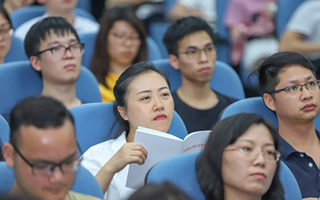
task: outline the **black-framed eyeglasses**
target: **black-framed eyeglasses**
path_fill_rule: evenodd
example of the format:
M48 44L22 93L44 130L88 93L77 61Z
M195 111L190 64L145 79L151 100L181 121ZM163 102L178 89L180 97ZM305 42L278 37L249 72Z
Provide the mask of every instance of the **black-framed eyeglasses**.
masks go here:
M225 151L238 151L241 155L243 157L249 160L253 160L257 158L260 154L260 151L254 151L253 149L249 148L236 148L232 149L225 149ZM278 162L280 158L281 154L280 152L276 150L272 151L266 150L261 152L266 161L271 162Z
M14 149L25 162L31 167L33 175L36 176L51 176L56 167L59 167L61 171L63 174L66 173L73 172L77 171L80 167L81 162L82 160L82 156L79 158L73 159L68 161L64 161L59 163L48 162L40 163L35 163L33 164L24 157L14 144L11 143ZM78 148L82 155L82 152L78 145Z
M0 28L0 34L3 36L8 36L13 34L13 29L10 24L11 23L5 23L1 25Z
M66 47L62 45L57 46L37 52L35 55L37 56L45 52L50 51L55 58L58 59L62 59L65 55L68 50L71 52L74 57L80 57L84 52L84 44L82 43L75 43L77 44L73 44L68 47Z
M304 84L297 84L286 87L278 90L274 90L274 91L268 93L271 94L278 93L284 91L288 94L292 95L296 95L298 92L299 89L302 92L304 86L309 91L314 91L319 90L319 86L320 80L312 80L314 81L310 81Z
M183 52L177 52L180 53L186 54L189 59L199 59L201 56L202 50L206 55L206 56L211 58L212 57L216 56L216 49L214 45L212 44L208 45L205 48L201 49L195 47L193 48L189 48L187 51Z

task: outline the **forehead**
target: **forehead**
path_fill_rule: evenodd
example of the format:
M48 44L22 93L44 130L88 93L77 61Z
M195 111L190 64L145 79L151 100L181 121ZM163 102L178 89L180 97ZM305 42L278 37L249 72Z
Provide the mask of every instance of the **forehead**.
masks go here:
M241 135L237 138L236 142L251 141L255 144L259 144L263 145L267 143L274 143L273 140L272 136L268 128L263 124L253 124Z
M45 36L44 40L40 40L40 45L46 45L53 42L57 42L62 43L72 41L78 41L78 40L75 35L70 31L60 31L55 32L51 29L50 31L45 34Z
M284 83L288 81L303 81L307 78L310 77L315 78L315 77L312 71L309 69L303 66L299 65L290 65L281 69L278 74L279 82L279 84Z
M202 48L209 43L213 43L213 42L210 36L206 31L202 30L200 31L194 32L187 35L182 38L178 43L179 47L177 48L182 49L184 49L189 47L190 46L201 48Z
M135 93L139 91L148 90L156 90L160 88L165 86L168 87L168 85L164 77L158 73L153 71L149 71L139 75L134 78L129 85L128 90L128 94L131 93Z
M131 32L137 32L137 30L128 22L124 20L119 20L115 22L114 22L113 26L111 28L112 31L116 31Z

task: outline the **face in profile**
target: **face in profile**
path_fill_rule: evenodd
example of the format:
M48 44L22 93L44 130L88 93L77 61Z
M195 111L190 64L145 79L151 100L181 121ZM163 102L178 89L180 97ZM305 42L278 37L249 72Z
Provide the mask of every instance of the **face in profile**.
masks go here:
M238 194L243 194L251 196L255 196L261 198L261 196L267 192L272 182L276 170L277 164L274 156L275 148L273 139L270 132L266 126L262 124L253 124L240 136L237 139L233 144L228 145L223 153L222 164L222 176L224 184L224 191L225 195L237 193Z
M0 60L3 60L7 54L11 46L11 35L10 30L11 32L11 26L8 20L0 13Z
M159 74L155 72L146 72L134 78L131 82L127 91L126 97L126 108L119 107L119 111L124 120L128 120L130 125L130 131L135 132L138 126L141 126L165 132L169 131L173 117L174 109L174 105L172 97L170 92L169 87L165 79Z
M64 169L67 169L70 164L77 159L77 146L75 137L73 124L67 119L61 127L51 127L40 129L32 125L21 125L19 133L19 139L15 146L21 154L20 156L11 144L6 144L6 151L10 150L11 153L5 153L7 162L9 166L13 166L15 174L16 182L13 187L11 194L22 194L33 199L52 199L61 200L65 198L74 181L77 172L68 172L62 173L59 167L55 167L51 175L43 175L45 169L53 163L65 163ZM21 156L21 155L30 163L37 167L31 167Z
M121 65L128 66L132 64L134 64L133 61L136 57L140 48L141 44L140 35L138 31L128 22L123 20L120 20L115 22L109 32L107 40L108 42L108 47L107 47L110 57L111 66L113 64Z

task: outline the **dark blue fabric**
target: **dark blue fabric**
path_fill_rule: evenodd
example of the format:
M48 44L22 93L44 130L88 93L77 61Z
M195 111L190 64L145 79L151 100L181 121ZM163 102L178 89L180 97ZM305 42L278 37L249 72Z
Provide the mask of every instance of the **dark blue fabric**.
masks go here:
M294 175L297 181L301 191L302 198L313 197L320 198L320 172L316 164L312 158L305 153L297 151L287 142L281 137L280 139L281 145L280 150L281 154L281 159L290 169ZM316 133L320 141L320 134L316 129Z

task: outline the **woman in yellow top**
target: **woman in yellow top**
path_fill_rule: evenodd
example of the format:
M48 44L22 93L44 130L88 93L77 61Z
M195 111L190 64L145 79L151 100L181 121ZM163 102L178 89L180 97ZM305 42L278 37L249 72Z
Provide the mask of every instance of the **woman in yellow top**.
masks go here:
M135 63L142 61L147 60L146 32L142 21L138 19L133 10L127 7L116 7L105 11L100 21L100 30L98 34L95 46L95 51L93 55L90 68L97 78L103 102L111 102L115 100L113 92L113 89L118 78L128 67Z

